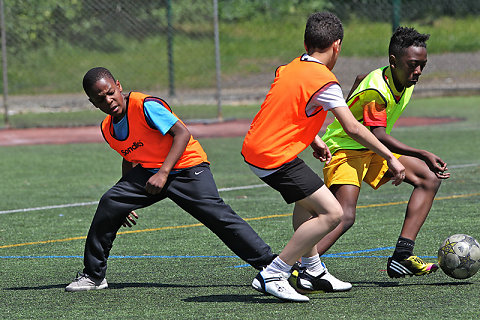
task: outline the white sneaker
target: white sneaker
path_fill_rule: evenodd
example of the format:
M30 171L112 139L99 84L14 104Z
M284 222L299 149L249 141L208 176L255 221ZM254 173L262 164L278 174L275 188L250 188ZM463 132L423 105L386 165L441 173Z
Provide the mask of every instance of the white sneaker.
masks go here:
M265 294L270 294L280 299L289 301L300 302L308 302L309 298L296 292L294 288L288 283L289 274L281 272L276 273L268 272L264 269L259 272L255 278L252 283L252 287L256 290Z
M76 277L74 281L69 284L65 289L65 291L70 292L84 291L93 290L98 290L108 288L108 285L105 277L102 281L96 281L86 274L82 273L83 272L78 272Z
M303 293L309 291L312 293L316 291L321 292L338 292L349 291L352 287L351 283L342 281L338 279L328 272L328 270L324 264L325 269L321 274L317 276L313 276L307 269L301 268L296 267L292 273L292 278L296 279L295 283L298 291Z

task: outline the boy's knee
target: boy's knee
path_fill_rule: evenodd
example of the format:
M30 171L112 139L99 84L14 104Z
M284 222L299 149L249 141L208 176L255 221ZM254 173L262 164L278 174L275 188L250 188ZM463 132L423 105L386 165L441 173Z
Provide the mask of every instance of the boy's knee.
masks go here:
M351 209L347 209L349 208L345 209L344 209L342 221L344 230L347 230L352 227L355 222L356 215L355 208Z
M434 173L430 171L427 175L420 180L420 182L418 186L423 188L427 190L431 190L436 192L439 188L442 180L437 177Z
M339 204L337 207L333 208L330 209L328 213L329 223L329 224L334 227L332 229L339 225L342 220L344 216L344 212L341 206Z

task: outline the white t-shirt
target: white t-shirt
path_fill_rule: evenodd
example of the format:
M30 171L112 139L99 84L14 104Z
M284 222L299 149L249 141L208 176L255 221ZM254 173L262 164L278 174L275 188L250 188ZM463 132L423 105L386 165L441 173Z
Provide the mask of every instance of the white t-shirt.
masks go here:
M318 106L322 106L323 110L327 111L339 107L347 107L340 85L336 83L325 86L321 90L317 91L309 102L306 107L306 112L308 116L315 111ZM274 169L270 170L262 169L249 165L250 168L254 174L261 178L269 175L277 171L279 169ZM321 63L318 59L312 57L306 54L304 54L301 59L304 61L313 61Z

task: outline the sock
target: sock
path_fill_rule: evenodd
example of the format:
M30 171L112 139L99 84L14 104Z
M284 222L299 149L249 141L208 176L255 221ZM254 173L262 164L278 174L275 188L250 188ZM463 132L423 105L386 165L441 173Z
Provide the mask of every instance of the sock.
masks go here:
M265 271L275 273L281 272L290 274L292 266L290 265L289 265L280 259L281 258L277 256L266 268Z
M302 262L301 266L306 268L308 271L308 273L315 277L319 275L323 272L324 272L325 268L322 262L321 262L319 254L309 257L302 257L301 262L302 260Z
M392 258L395 260L403 260L413 255L413 251L415 243L413 240L405 238L400 236L398 239Z

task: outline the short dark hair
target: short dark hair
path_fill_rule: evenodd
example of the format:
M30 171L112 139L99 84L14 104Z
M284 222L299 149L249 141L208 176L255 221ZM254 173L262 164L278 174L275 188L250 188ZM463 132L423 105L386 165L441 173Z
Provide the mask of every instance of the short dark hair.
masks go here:
M413 28L403 27L397 27L392 36L390 41L389 48L389 55L401 56L407 48L411 46L422 47L426 48L426 42L430 36L429 34L422 34L417 31Z
M342 24L339 18L331 12L316 12L309 16L306 25L304 37L304 41L308 52L309 51L316 48L321 50L329 47L331 44L337 40L343 40L344 33Z
M111 80L115 81L115 79L112 74L109 70L103 67L96 67L91 69L84 75L83 80L83 88L86 94L89 95L89 93L95 83L99 80L103 78L111 79Z

